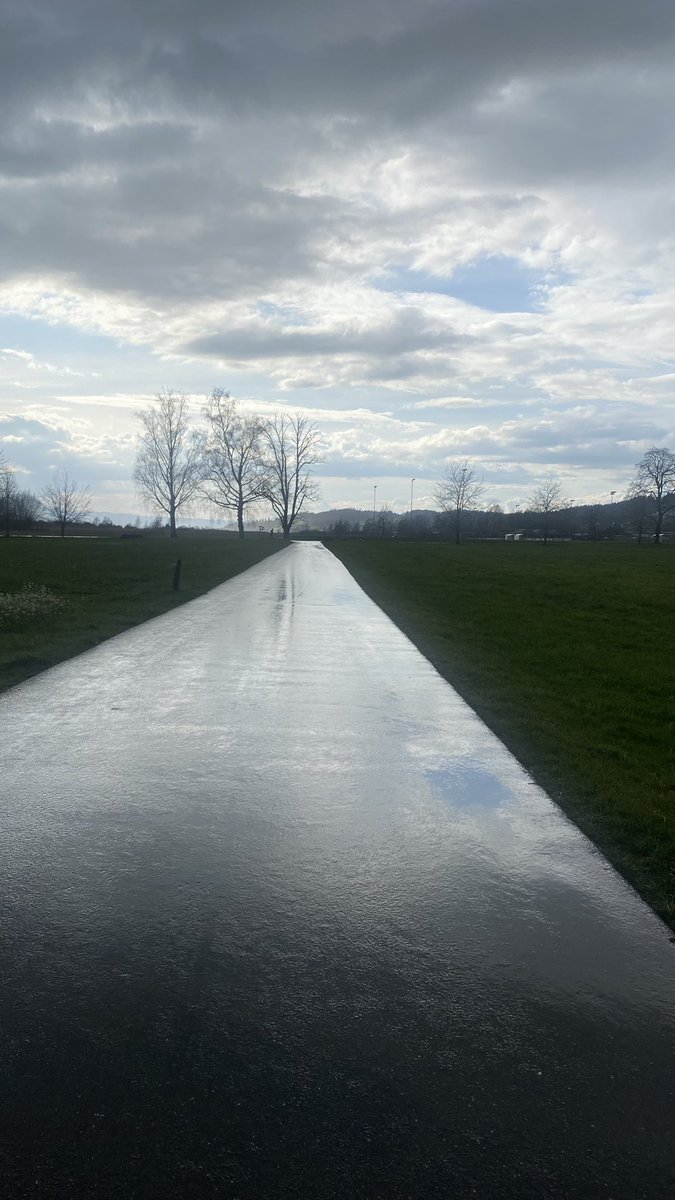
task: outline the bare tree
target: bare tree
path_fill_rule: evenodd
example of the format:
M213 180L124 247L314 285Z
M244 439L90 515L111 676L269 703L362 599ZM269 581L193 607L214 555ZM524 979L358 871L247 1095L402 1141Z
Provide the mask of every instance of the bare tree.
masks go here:
M13 504L13 515L15 524L19 528L30 528L43 516L43 505L40 497L28 490L17 490L14 495Z
M568 507L570 502L564 493L562 484L553 477L549 477L536 487L529 499L528 503L530 510L543 516L543 542L547 544L550 528L552 514Z
M11 526L16 493L16 485L13 470L8 463L4 452L0 451L0 517L6 538L10 537Z
M442 482L437 485L435 492L436 501L444 512L452 515L455 534L455 542L459 544L461 537L462 518L465 511L475 509L485 489L485 480L476 466L470 463L467 458L450 464L445 469Z
M655 527L654 537L655 545L660 542L664 518L675 509L675 454L666 448L651 447L636 466L636 475L629 489L627 498L636 500L641 499L649 502L653 511L649 515Z
M188 506L200 485L202 477L202 459L200 442L196 434L190 432L188 411L189 399L185 394L166 389L157 394L155 406L136 414L142 425L134 475L138 491L150 506L168 515L172 539L177 536L176 517L180 510Z
M388 505L383 505L378 515L377 526L379 535L382 541L387 536L392 537L395 524L395 516Z
M245 418L239 413L237 403L229 394L221 389L215 388L204 412L209 428L203 454L203 479L201 491L210 504L236 512L239 537L244 538L244 514L247 506L263 498L266 493L266 477L261 457L261 442L262 424L259 418Z
M318 497L318 487L309 474L309 468L322 461L319 449L319 432L315 424L300 414L291 416L285 413L278 414L262 423L261 434L262 458L265 476L263 493L281 524L283 537L289 540L293 524L305 505Z
M46 514L59 525L61 538L65 536L66 526L83 520L89 512L91 505L91 494L88 486L80 487L76 480L71 479L65 470L57 470L50 483L43 491L42 501Z

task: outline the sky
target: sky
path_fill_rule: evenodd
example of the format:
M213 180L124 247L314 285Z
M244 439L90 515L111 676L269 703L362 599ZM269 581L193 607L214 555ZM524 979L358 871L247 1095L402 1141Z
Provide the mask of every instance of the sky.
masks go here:
M675 5L666 0L340 0L105 0L0 0L0 443L22 486L39 491L58 466L91 488L98 512L141 512L132 481L139 411L167 386L190 394L196 425L211 388L224 387L247 411L309 414L321 430L320 508L373 505L406 509L414 477L415 508L435 507L434 488L448 462L467 458L486 476L485 502L521 508L542 478L556 477L571 500L606 500L625 489L645 448L675 445L675 71Z

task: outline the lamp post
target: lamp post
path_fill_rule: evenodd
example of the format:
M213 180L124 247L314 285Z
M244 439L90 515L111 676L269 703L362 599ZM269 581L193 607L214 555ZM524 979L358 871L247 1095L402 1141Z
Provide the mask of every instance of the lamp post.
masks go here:
M378 484L375 484L373 490L374 495L373 504L373 512L374 520L376 520L376 511L377 513L376 504L376 496Z
M413 533L413 489L415 481L415 477L411 478L410 499L410 535L412 539Z

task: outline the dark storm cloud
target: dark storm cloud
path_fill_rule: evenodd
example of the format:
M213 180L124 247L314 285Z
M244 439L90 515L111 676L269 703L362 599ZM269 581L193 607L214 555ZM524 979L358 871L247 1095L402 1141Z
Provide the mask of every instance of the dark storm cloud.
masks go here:
M46 182L43 188L7 194L0 218L0 267L6 274L16 270L76 274L83 285L140 292L147 297L163 298L213 295L224 300L233 289L240 293L290 277L301 277L314 267L316 256L313 244L330 218L330 204L324 200L272 194L268 189L243 186L232 177L210 174L201 168L186 172L184 163L156 162L143 168L127 161L127 172L115 179L94 177L84 185L78 178Z
M84 167L91 169L123 165L132 170L147 169L148 163L175 162L188 152L192 134L189 128L158 121L141 122L95 131L74 121L36 119L0 129L0 161L4 173L15 179L27 178L34 179L47 175L62 175Z
M233 104L296 103L332 110L336 102L352 111L378 101L398 118L407 111L428 113L443 98L523 73L578 69L590 64L668 57L674 30L673 6L666 0L596 0L592 5L581 1L524 0L437 4L342 3L337 9L316 3L219 3L215 0L199 0L195 3L141 3L125 0L109 5L82 0L62 0L58 7L46 2L4 4L2 72L6 94L52 95L60 86L70 95L73 82L106 88L116 83L147 93L159 85L184 96L220 97Z
M0 169L8 178L38 178L84 167L116 166L117 177L106 184L82 178L71 181L66 203L76 207L79 193L95 228L127 225L130 236L152 197L155 217L175 210L175 193L203 207L205 234L214 248L232 220L239 248L258 242L258 229L236 229L238 191L231 178L242 176L259 140L261 160L252 166L260 187L268 160L322 149L334 157L375 136L402 135L407 128L441 152L467 154L485 176L496 159L505 178L574 178L575 171L630 165L664 153L658 134L668 128L669 113L656 111L648 86L636 84L630 72L672 61L675 8L662 0L554 4L533 0L464 4L345 4L338 14L326 5L305 4L140 3L95 4L66 0L58 5L5 3L0 52L0 93L5 121L0 139ZM493 100L501 89L522 78L535 88L535 102L475 112L476 99ZM283 197L276 195L279 217L273 239L288 239ZM184 188L161 169L169 161L185 177ZM334 130L316 133L321 120L341 123L337 147ZM603 76L582 81L584 70L606 68ZM51 214L60 197L41 192ZM323 215L306 213L308 224Z
M341 115L400 128L465 108L468 101L520 78L549 79L612 64L625 67L671 63L675 23L675 12L669 0L597 0L594 4L537 0L444 5L340 4L339 15L326 5L258 3L139 4L121 0L115 6L67 1L58 4L5 5L4 36L0 53L0 90L5 110L66 100L84 105L95 94L138 111L170 104L195 114L294 113L304 118Z

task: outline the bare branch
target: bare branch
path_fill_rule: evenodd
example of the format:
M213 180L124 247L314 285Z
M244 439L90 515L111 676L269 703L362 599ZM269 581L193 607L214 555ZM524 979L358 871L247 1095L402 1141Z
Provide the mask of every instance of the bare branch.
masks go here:
M318 495L318 486L310 477L308 468L322 461L319 445L320 434L315 424L301 414L289 415L285 413L277 413L270 419L262 423L261 435L264 469L263 495L267 499L280 522L284 537L289 538L293 524L306 504L316 499Z
M156 405L137 415L142 425L142 429L134 474L138 491L152 508L168 514L172 537L177 536L176 514L189 505L202 480L202 457L200 440L189 428L188 411L189 399L185 394L166 389L156 395Z
M18 527L25 528L30 527L38 521L43 514L43 505L40 497L28 490L15 490L13 503L14 520Z
M59 525L61 538L65 536L66 525L77 523L85 518L91 507L91 493L88 486L82 487L63 470L57 470L42 495L42 502L47 515Z
M203 452L203 471L201 493L213 506L236 511L239 535L244 538L244 515L246 507L265 496L266 475L261 455L262 422L257 418L245 418L239 413L236 401L221 389L215 389L203 413L210 427Z
M455 536L456 543L460 543L462 514L466 511L476 508L479 500L485 489L484 477L476 466L470 463L468 458L448 465L445 470L442 482L437 485L435 493L437 503L443 510L454 514Z
M655 531L654 540L657 545L660 541L664 518L675 509L675 454L666 448L651 447L636 466L636 474L630 486L627 498L648 502L652 511L644 514L654 522Z
M0 450L0 517L6 538L10 538L10 533L16 494L16 486L13 469L9 466L5 454Z
M531 510L542 515L543 521L544 545L548 540L550 521L550 515L569 506L570 502L564 493L562 484L553 477L549 477L536 487L529 499L528 503Z

